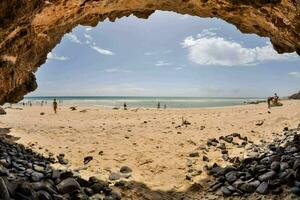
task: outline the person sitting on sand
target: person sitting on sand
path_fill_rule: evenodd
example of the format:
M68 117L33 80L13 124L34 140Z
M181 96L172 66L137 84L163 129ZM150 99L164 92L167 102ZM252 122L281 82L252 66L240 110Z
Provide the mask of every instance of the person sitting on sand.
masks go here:
M271 106L271 101L273 104L277 104L279 99L279 97L276 92L273 97L268 97L267 102L268 104L268 108L272 107Z
M53 104L54 113L56 114L57 113L57 109L58 105L56 99L54 99Z

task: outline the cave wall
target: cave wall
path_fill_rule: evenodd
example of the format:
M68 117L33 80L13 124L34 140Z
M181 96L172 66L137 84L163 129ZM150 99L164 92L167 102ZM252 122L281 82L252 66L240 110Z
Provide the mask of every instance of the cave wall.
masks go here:
M148 18L155 10L172 11L182 14L188 14L193 16L206 17L213 17L220 18L234 25L243 33L253 33L265 37L269 37L275 50L280 53L291 52L297 52L300 56L300 0L1 0L0 5L0 106L6 102L14 103L19 101L28 93L36 89L37 85L34 73L46 60L48 54L61 40L64 35L69 32L78 25L96 26L100 22L108 18L111 22L119 18L131 15L134 15L140 18Z

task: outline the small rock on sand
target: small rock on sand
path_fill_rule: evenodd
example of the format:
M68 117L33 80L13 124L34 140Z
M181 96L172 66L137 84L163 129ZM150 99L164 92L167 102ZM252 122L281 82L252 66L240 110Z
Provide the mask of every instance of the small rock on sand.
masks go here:
M207 156L203 156L203 161L208 162L209 162L209 158Z
M73 111L77 110L77 108L73 106L69 108Z
M120 172L123 173L131 173L132 171L132 169L127 166L123 166L120 168Z
M264 121L262 120L260 120L256 122L256 126L262 126L264 123Z
M122 177L121 176L119 173L113 172L109 175L109 180L114 181L114 180L118 180Z
M84 158L84 165L88 164L89 162L93 160L93 156L88 156Z
M193 152L189 154L189 157L199 157L199 153L197 152Z

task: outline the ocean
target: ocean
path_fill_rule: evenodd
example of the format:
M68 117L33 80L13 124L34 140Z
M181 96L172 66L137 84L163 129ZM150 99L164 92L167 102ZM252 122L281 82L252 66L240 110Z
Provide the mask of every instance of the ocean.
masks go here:
M55 98L64 104L72 106L100 107L104 108L123 107L123 104L126 103L128 108L157 108L158 102L160 102L160 107L163 108L165 104L167 108L195 108L218 107L231 106L238 105L242 105L246 102L254 101L259 100L263 100L263 98L254 98L256 97L246 98L214 97L147 97L117 96L85 96L51 97L25 97L23 102L27 102L30 101L34 104L39 103L42 101L52 102L54 98Z

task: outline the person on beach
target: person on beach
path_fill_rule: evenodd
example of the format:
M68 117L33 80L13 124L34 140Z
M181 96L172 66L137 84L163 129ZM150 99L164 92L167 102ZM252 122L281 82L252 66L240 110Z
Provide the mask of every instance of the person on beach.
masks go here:
M268 97L267 102L269 110L271 107L271 101L273 104L277 104L279 99L279 97L276 92L273 97Z
M157 109L160 109L160 102L158 102L157 107Z
M165 103L164 106L165 111L167 107Z
M127 105L124 101L123 108L124 106L124 110L127 110Z
M273 98L274 104L277 104L279 99L279 95L278 97L277 93L274 94L274 100Z
M56 114L57 112L58 103L57 103L56 99L54 99L53 104L54 113Z

